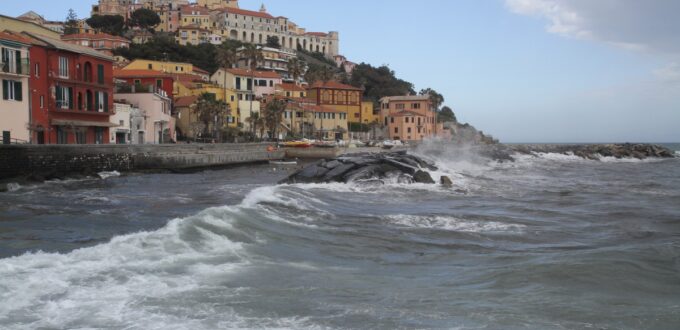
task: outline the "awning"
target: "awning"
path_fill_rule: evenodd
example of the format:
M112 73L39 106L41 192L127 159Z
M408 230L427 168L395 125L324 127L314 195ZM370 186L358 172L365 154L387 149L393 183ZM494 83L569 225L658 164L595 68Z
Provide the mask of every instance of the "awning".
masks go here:
M64 126L87 127L117 127L121 125L113 123L108 122L90 121L74 120L52 119L50 124L57 126Z

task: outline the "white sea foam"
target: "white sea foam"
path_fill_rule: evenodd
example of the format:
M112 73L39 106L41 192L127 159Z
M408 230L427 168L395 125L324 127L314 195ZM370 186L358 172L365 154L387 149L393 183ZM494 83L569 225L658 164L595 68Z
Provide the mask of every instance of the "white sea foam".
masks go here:
M103 172L99 172L98 175L101 179L106 179L112 177L119 177L121 174L117 171L101 171Z
M12 192L18 191L18 190L22 188L22 187L20 184L12 182L13 183L7 183L6 188L7 186L7 191Z
M525 226L520 224L512 224L490 221L473 221L447 216L430 216L412 215L398 214L384 217L388 222L401 226L412 228L438 229L450 231L482 233L520 233L524 230Z

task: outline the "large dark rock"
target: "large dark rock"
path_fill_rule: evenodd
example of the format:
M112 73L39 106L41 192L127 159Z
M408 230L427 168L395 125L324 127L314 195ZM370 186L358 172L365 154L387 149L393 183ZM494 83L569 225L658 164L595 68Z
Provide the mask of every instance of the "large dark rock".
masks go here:
M286 178L280 183L302 183L333 182L376 181L383 182L384 178L392 182L407 183L417 182L428 183L435 183L425 169L436 170L434 165L416 156L409 155L404 152L393 152L391 153L367 153L347 155L330 160L325 160L308 166Z
M448 187L452 187L453 183L451 179L447 176L441 176L440 180L440 184L443 186Z

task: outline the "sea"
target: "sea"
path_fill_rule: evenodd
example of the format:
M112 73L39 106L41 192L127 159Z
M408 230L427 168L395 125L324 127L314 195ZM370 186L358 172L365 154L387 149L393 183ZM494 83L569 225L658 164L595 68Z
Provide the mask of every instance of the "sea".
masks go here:
M396 183L275 184L297 168L266 164L182 174L101 173L99 178L55 181L32 185L9 184L10 192L0 193L0 329L680 329L680 151L674 159L613 159L588 160L561 154L516 155L516 162L499 162L481 157L467 148L428 141L411 152L436 162L439 169L431 173L435 179L449 175L455 186ZM665 145L679 151L680 144Z

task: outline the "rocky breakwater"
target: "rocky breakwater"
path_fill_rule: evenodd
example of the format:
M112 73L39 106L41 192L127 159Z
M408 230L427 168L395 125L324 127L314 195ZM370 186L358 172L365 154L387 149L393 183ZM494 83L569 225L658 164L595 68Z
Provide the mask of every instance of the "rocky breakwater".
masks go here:
M427 171L437 169L432 163L413 155L408 154L404 151L387 153L368 153L350 154L328 160L322 160L307 166L278 183L317 183L340 182L348 183L358 181L383 183L387 181L403 183L427 183L434 184L435 182Z
M661 158L670 158L674 157L674 152L667 148L658 145L650 144L643 144L626 143L622 144L595 144L573 145L539 144L541 145L518 145L508 146L511 151L522 154L549 153L556 153L568 155L574 155L585 159L598 160L603 157L613 157L618 159L625 158L630 158L643 159L652 157Z

